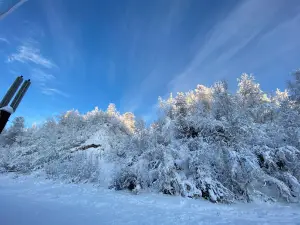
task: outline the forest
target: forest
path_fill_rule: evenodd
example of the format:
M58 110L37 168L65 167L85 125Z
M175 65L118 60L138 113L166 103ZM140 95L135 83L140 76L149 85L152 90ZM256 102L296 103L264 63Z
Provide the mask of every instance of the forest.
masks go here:
M135 194L146 192L154 192L193 198L203 198L215 203L226 203L260 201L300 202L300 69L290 77L285 90L278 90L274 93L265 93L252 75L244 74L237 80L237 92L230 91L226 81L218 81L210 87L199 85L195 89L185 93L181 92L164 99L158 98L157 118L151 125L147 125L142 119L136 118L133 113L127 112L123 114L119 113L114 104L110 104L106 110L95 109L83 115L76 110L71 110L49 119L42 124L26 127L24 117L16 117L0 137L0 173L37 174L51 179L74 183L91 183L117 190L128 190Z

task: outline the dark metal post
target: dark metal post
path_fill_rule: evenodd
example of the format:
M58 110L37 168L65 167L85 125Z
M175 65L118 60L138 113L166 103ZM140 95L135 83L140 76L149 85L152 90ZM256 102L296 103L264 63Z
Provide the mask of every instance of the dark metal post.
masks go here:
M14 98L10 106L8 106L9 103L15 94L19 87L23 81L23 77L19 75L10 88L7 92L0 104L0 135L1 133L5 127L11 115L15 112L28 89L31 83L30 80L26 80L22 85L18 92Z
M4 128L8 121L10 116L11 116L11 112L8 111L3 108L3 109L0 110L0 134L1 134Z
M18 76L20 77L17 77L13 84L11 86L2 100L0 104L0 108L1 108L8 105L11 100L21 84L23 80L23 76Z
M10 106L12 107L15 112L25 94L27 91L31 83L30 80L26 80L21 87L14 99Z

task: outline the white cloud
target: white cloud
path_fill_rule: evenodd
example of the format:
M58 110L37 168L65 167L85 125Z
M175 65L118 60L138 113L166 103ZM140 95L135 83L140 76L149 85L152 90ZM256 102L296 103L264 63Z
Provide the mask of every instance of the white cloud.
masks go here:
M7 15L11 13L19 7L28 0L20 0L16 3L12 2L9 2L12 4L6 5L6 8L2 8L5 10L3 11L1 11L0 14L0 20L7 16ZM1 2L0 1L0 6L2 6Z
M54 43L53 48L55 55L55 57L59 64L67 68L71 69L75 66L81 65L82 69L85 65L85 61L82 57L82 54L80 48L80 43L81 31L77 25L76 18L70 16L66 7L61 1L53 1L43 1L41 2L43 12L46 17L47 26L53 43ZM82 75L86 74L83 71Z
M54 88L49 88L45 87L42 89L42 93L46 95L52 96L53 95L60 95L64 97L69 97L69 95L62 91Z
M264 54L260 54L260 59L267 58L269 53L272 52L271 58L279 55L283 55L283 54L292 50L295 50L300 48L300 32L297 28L299 27L300 21L300 11L295 17L281 23L276 27L272 30L264 35L259 41L257 45L257 48L264 49Z
M271 21L273 21L276 14L285 2L278 0L267 0L263 1L259 0L248 0L241 3L224 19L215 25L209 33L209 37L203 43L202 32L197 38L196 36L194 46L198 49L194 57L183 71L170 82L169 85L171 91L177 91L183 88L191 88L191 85L195 86L195 78L201 76L205 79L203 76L210 76L204 72L210 72L218 70L219 74L224 74L221 68L216 68L219 66L224 66L228 62L255 38L269 26Z
M182 21L190 6L190 1L186 0L172 0L171 3L172 3L168 13L167 12L167 17L166 19L162 24L164 28L164 31L168 34L170 34L173 28L177 25Z
M7 61L10 62L19 61L17 62L28 63L33 63L37 65L42 66L49 69L56 67L57 67L55 63L54 63L49 59L48 59L41 55L40 49L37 48L27 43L27 44L19 46L17 50L17 53L14 53L9 56Z
M142 22L136 14L134 5L128 4L126 15L126 18L123 20L125 32L130 34L130 38L127 45L128 46L128 51L126 67L128 73L135 74L140 74L138 75L144 79L135 80L124 93L121 100L121 108L124 108L129 111L135 111L145 103L145 96L150 96L164 84L169 78L167 77L174 74L169 74L170 67L174 67L170 63L173 57L166 57L169 52L175 52L171 46L173 45L173 39L179 40L175 36L185 19L189 15L189 11L192 2L188 0L172 0L170 1L160 1L154 4L158 10L148 19ZM157 84L159 80L161 84Z
M62 91L58 89L53 87L55 80L56 82L56 77L53 73L53 69L58 68L58 66L54 62L47 58L42 55L40 49L37 47L40 43L35 40L30 38L27 39L18 47L17 52L12 54L8 57L7 62L11 63L14 62L18 62L30 64L29 70L31 79L38 89L40 89L41 93L49 96L60 95L65 97L69 97L69 95Z
M3 43L9 44L10 43L6 38L0 37L0 42L5 42Z
M34 68L33 70L32 68L31 75L31 79L36 82L40 85L46 85L46 83L55 79L55 76L51 74L47 73L44 71L40 69L36 68Z
M50 96L59 95L66 97L69 97L69 95L60 90L59 90L55 88L51 88L48 86L52 86L54 80L55 82L56 78L55 76L40 69L36 68L35 68L31 70L31 80L32 80L34 84L36 84L39 89L40 89L42 94Z

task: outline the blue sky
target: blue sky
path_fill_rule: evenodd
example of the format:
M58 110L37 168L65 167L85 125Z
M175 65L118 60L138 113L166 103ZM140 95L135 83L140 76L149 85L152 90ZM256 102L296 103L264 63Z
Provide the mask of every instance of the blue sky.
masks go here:
M215 81L222 79L228 80L232 90L236 90L236 80L243 72L253 73L263 89L269 92L278 88L284 89L291 72L300 67L300 0L155 0L151 1L141 0L90 0L86 1L78 0L29 0L0 21L0 96L3 96L9 85L19 74L32 79L32 85L15 115L24 116L29 123L38 122L48 117L70 109L78 109L81 113L91 110L96 106L104 110L113 101L121 112L131 111L147 120L153 119L158 96L167 96L170 92L185 91L195 88L197 84L211 85Z

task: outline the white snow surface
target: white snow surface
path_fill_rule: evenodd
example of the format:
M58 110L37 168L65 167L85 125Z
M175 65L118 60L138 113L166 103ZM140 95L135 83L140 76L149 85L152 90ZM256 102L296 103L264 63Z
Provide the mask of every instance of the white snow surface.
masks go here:
M7 225L76 225L113 224L117 225L122 224L164 224L168 225L179 224L241 224L245 225L250 224L300 224L300 204L269 204L265 203L237 204L230 205L214 204L207 201L170 196L148 193L141 193L137 196L127 192L121 192L95 187L89 184L67 184L56 181L47 180L40 176L35 175L25 176L18 176L12 174L8 175L0 175L0 225Z

